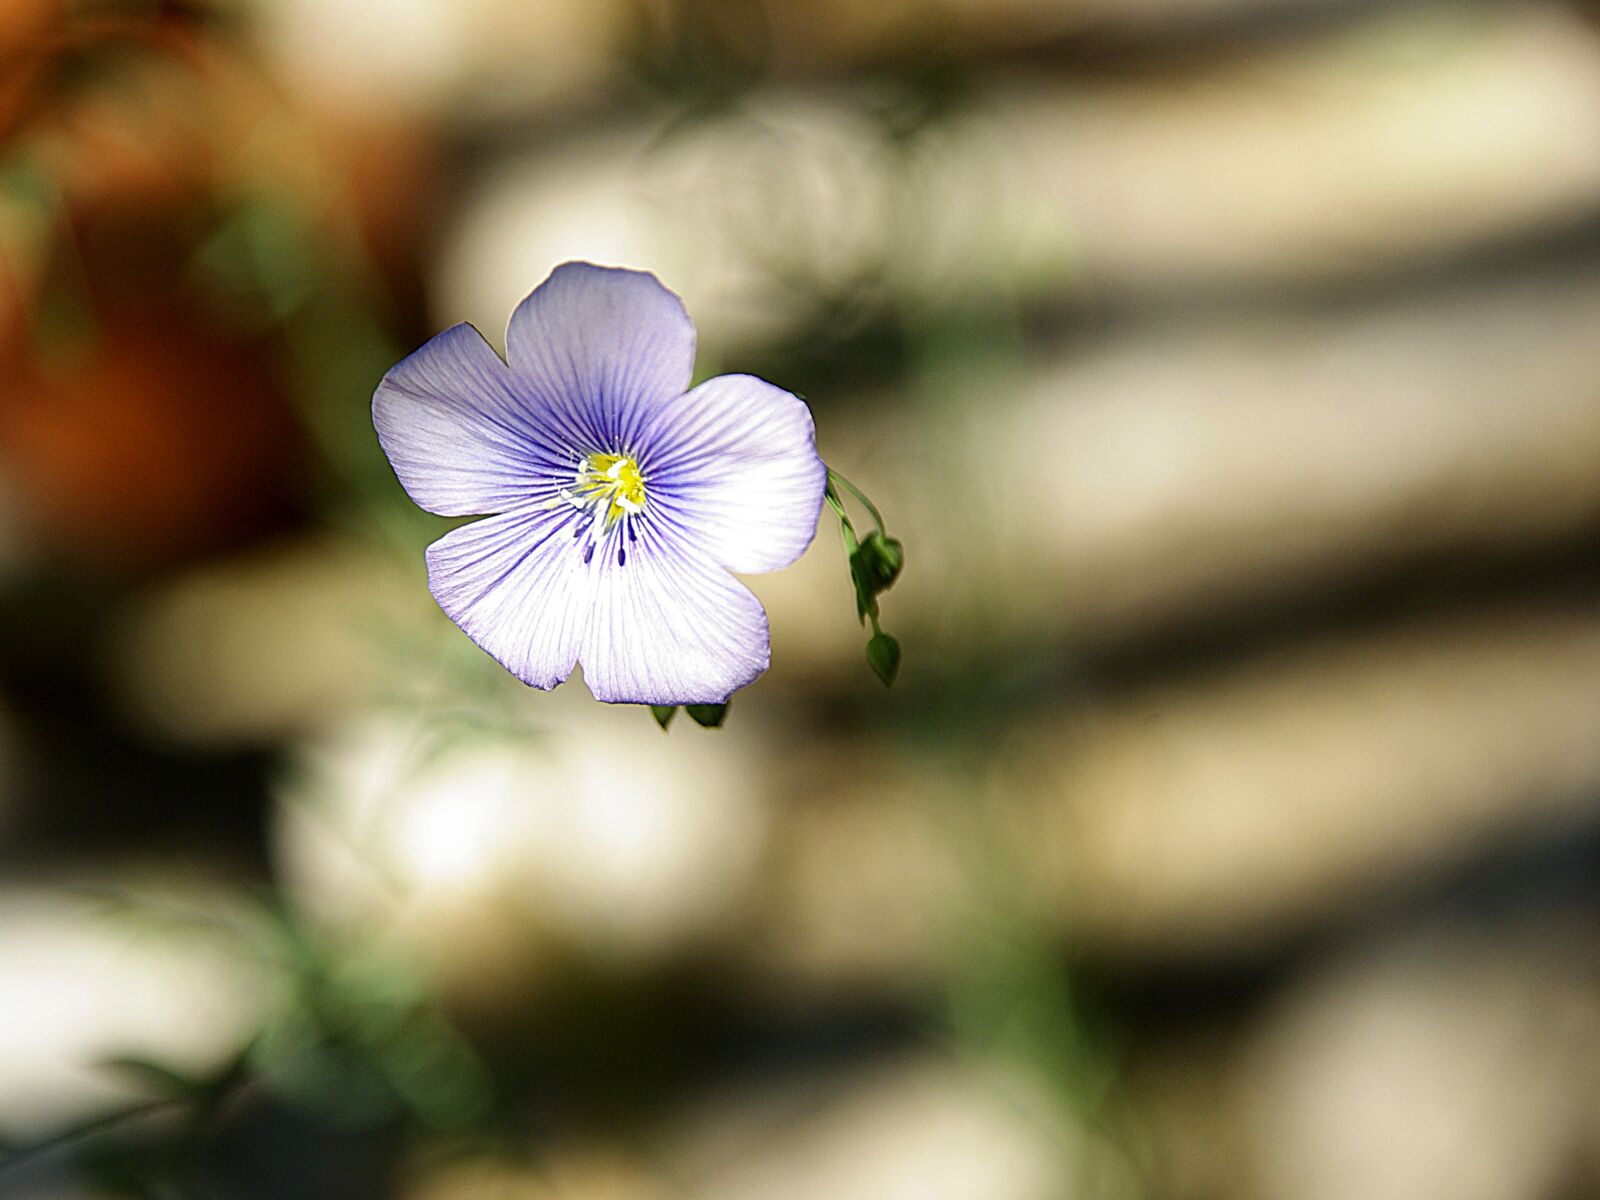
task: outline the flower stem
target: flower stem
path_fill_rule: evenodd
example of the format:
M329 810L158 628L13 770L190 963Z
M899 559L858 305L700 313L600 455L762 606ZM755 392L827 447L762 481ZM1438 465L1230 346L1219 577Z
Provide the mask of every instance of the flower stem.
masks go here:
M832 497L833 506L843 517L843 510L837 491L833 489L834 484L842 485L863 505L872 516L880 534L887 536L885 523L879 510L863 491L846 478L831 468L827 468L829 491Z
M858 539L841 498L834 486L832 477L833 473L830 468L828 482L825 489L825 499L828 505L834 512L839 522L842 541L847 555L853 554L858 544Z

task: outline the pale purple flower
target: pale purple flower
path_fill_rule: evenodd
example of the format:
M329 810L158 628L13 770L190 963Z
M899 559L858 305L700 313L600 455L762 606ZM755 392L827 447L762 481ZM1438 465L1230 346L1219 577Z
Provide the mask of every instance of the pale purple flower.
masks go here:
M761 604L732 574L775 571L796 561L816 532L826 479L809 410L799 398L750 375L721 375L689 391L696 332L680 300L649 273L567 262L517 306L509 322L505 362L470 324L458 324L435 337L391 370L376 389L372 411L379 440L403 486L418 506L444 516L493 514L447 533L426 551L429 588L445 612L470 638L524 682L544 690L564 681L579 662L590 690L602 701L667 705L723 703L770 664L769 630Z

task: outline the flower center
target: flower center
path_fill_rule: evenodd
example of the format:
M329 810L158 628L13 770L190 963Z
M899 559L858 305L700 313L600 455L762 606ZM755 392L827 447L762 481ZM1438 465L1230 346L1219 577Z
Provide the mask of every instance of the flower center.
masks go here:
M642 513L646 502L646 488L639 466L632 456L594 452L580 462L571 492L574 502L584 507L599 504L604 506L603 516L607 527L623 517Z

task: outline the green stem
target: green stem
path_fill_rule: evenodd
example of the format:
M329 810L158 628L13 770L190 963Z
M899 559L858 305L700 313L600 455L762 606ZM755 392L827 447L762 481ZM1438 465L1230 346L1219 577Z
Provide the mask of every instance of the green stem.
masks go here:
M833 510L839 522L842 540L847 556L853 553L858 543L853 526L841 500L830 479L825 491L825 498L827 503Z
M825 488L825 501L834 512L841 523L848 523L848 516L841 500L830 478Z
M873 518L881 535L888 537L885 523L880 512L870 499L859 488L846 478L828 467L829 490L834 498L836 511L842 512L842 504L838 503L838 494L831 488L834 483L841 485L854 495L859 502L866 508Z

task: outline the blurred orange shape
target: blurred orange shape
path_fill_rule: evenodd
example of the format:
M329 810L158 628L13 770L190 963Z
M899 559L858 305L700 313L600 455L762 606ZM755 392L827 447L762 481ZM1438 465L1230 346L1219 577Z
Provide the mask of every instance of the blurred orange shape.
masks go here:
M139 570L186 559L276 527L295 511L293 475L299 440L291 410L271 378L263 348L228 341L183 315L116 314L102 322L79 356L61 364L19 351L0 363L0 462L23 528L41 559L115 571Z

